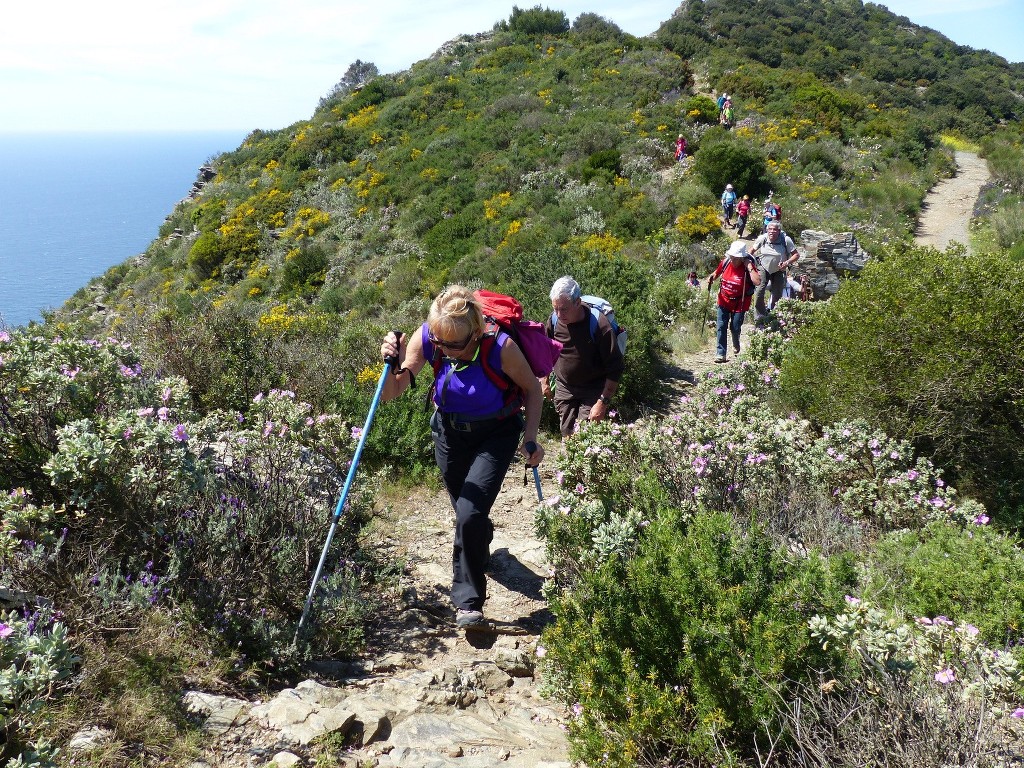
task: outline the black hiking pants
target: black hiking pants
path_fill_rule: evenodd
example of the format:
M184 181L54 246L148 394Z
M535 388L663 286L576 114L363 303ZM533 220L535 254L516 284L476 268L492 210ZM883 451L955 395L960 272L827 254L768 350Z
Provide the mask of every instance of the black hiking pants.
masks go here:
M438 411L431 420L431 431L435 446L435 457L455 512L455 525L451 597L454 607L469 610L482 610L486 595L486 570L490 554L493 526L489 514L520 442L523 423L521 416L515 415L488 423L458 425L471 428L463 431L446 422Z

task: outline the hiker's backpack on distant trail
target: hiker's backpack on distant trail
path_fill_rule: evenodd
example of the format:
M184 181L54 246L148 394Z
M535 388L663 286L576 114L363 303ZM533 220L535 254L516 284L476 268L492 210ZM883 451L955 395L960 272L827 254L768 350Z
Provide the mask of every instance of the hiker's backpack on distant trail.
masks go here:
M627 341L627 331L617 323L614 310L611 304L603 298L591 295L583 295L580 300L589 310L589 327L591 339L595 339L597 335L599 315L605 315L615 335L617 345L621 354L625 357ZM550 319L552 334L558 322L557 313L553 312Z
M513 297L484 290L478 290L473 293L485 319L485 328L480 340L480 348L477 360L489 380L504 394L503 399L507 407L522 399L521 389L500 368L500 354L494 354L499 333L504 333L516 343L522 351L534 375L539 378L549 376L561 351L561 343L549 338L542 323L523 319L522 305ZM435 382L442 366L443 356L439 348L434 347L430 360L434 372Z

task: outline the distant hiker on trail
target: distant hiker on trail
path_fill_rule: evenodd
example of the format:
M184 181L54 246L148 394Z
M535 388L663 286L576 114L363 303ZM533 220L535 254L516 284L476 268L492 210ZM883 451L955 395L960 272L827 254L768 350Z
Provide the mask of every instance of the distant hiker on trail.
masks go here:
M759 268L760 281L754 296L755 322L760 325L769 311L765 304L764 292L769 287L772 307L781 299L786 279L786 269L797 262L800 255L791 238L783 232L778 221L772 220L768 224L765 232L755 240L751 248L751 254L756 257Z
M675 153L674 157L677 162L682 162L686 157L687 143L685 137L681 134L679 134L675 143Z
M736 207L737 217L737 236L742 238L745 230L750 210L750 199L749 195L745 195L737 203Z
M691 271L688 275L686 281L687 285L696 288L700 288L700 281L696 271Z
M729 331L731 331L733 353L738 354L740 350L740 333L745 313L749 309L752 295L756 287L760 285L761 280L754 260L748 252L744 242L737 240L731 244L723 260L708 278L708 287L709 293L715 280L722 277L717 299L717 349L716 364L728 361L726 356Z
M781 206L773 200L773 192L770 192L765 202L763 211L764 221L763 223L765 231L772 220L776 221L781 223L782 213Z
M486 571L493 528L489 513L517 450L535 467L544 457L544 450L536 443L543 401L540 385L520 347L505 332L489 333L474 293L461 286L450 286L433 300L426 322L415 332L396 339L394 333L387 333L380 348L383 357L397 356L399 366L385 383L381 400L393 399L415 384L414 377L425 366L438 362L431 395L435 410L430 422L435 458L455 512L455 523L451 599L456 609L456 625L462 629L487 625L482 612L486 595ZM492 369L506 376L516 387L502 391L484 371L484 356Z
M732 102L727 99L724 104L720 112L720 125L730 130L733 125L734 117Z
M730 101L730 97L727 93L723 93L718 97L717 102L717 106L720 114L724 108L726 101Z
M733 185L727 184L721 196L721 202L725 226L732 227L732 218L737 200L737 196L734 190Z
M581 287L571 276L564 276L555 281L549 293L554 314L546 323L547 334L564 346L554 368L555 386L553 401L559 415L561 435L565 438L572 434L579 421L600 421L606 417L625 367L624 357L611 321L602 313L593 309L583 302ZM545 379L540 383L545 397L552 397L549 380Z

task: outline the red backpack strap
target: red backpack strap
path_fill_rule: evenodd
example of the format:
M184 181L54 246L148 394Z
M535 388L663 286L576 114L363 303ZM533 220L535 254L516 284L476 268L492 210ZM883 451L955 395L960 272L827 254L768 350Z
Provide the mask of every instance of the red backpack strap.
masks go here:
M499 334L504 333L499 324L491 318L486 318L487 322L486 330L480 341L480 352L478 358L485 374L488 378L503 394L503 401L502 418L518 411L523 402L523 393L521 388L499 368L495 369L491 361L492 353L499 355L499 366L502 347L498 346ZM506 343L512 338L509 334L504 334L508 337Z

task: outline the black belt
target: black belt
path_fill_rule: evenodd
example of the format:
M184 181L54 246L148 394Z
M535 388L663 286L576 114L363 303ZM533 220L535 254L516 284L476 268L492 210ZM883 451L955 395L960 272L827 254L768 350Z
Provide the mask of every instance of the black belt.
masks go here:
M517 399L496 413L481 417L469 416L464 414L437 412L440 420L447 426L456 431L469 433L494 427L505 420L510 416L519 412L522 406L521 401Z

